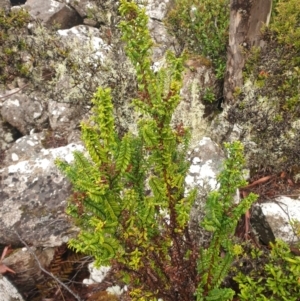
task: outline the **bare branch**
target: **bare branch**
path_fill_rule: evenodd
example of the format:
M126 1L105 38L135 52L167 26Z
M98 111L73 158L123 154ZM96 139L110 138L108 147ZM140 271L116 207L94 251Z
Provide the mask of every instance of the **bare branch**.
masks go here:
M28 83L24 85L17 90L11 93L6 95L0 96L0 100L3 99L7 98L8 97L17 93L23 89L30 84Z

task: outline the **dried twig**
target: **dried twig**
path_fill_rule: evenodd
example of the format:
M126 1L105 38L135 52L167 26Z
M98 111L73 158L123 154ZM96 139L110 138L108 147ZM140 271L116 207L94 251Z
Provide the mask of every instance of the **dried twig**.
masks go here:
M241 188L242 189L247 189L257 185L260 184L267 182L268 180L274 177L275 176L266 176L264 177L259 179L248 185Z
M0 96L0 99L4 99L8 97L17 93L23 89L30 84L28 83L24 85L17 90L9 94L2 96Z
M24 245L27 249L29 253L33 256L39 267L41 271L42 271L46 274L52 278L60 285L70 293L76 300L81 301L82 301L80 297L76 294L66 285L51 273L42 267L39 260L35 254L30 248L26 242L21 238L17 231L15 231L15 232L19 239Z

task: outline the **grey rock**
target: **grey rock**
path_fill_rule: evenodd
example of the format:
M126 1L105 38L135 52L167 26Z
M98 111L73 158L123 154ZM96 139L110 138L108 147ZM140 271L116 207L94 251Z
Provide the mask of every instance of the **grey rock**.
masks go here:
M292 222L300 222L300 198L292 198L284 196L281 196L271 201L265 202L260 205L263 213L266 217L268 223L273 232L275 237L289 243L292 243L300 239L296 234L299 229L296 228L300 226Z
M152 38L155 43L153 51L153 58L154 62L161 60L164 56L167 50L171 50L175 52L178 47L178 44L176 38L170 35L168 31L163 22L163 20L172 6L173 0L151 0L147 2L146 7L146 12L149 18L148 27Z
M68 62L66 61L61 63L56 66L56 75L51 86L52 92L51 97L53 101L76 104L84 102L89 104L93 94L99 86L107 85L108 77L111 76L111 65L113 61L112 56L112 47L106 43L104 41L100 36L100 33L98 29L85 25L80 25L72 28L58 31L61 41L70 51L68 56L76 71L67 67Z
M252 209L251 210L251 216L250 220L251 226L254 231L257 241L262 244L266 246L267 246L271 243L275 243L275 237L271 227L263 212L261 207L258 205L254 205Z
M74 130L68 135L67 140L68 144L74 143L76 144L81 143L81 132L78 128L77 130Z
M164 56L167 50L171 50L175 52L178 46L175 37L172 37L168 32L166 28L163 23L163 22L157 20L149 19L148 27L152 38L155 43L153 50L153 58L154 62L161 60Z
M79 106L74 104L62 103L57 102L52 100L50 100L48 104L49 118L49 120L50 126L53 131L62 132L69 132L73 130L78 126L82 112L82 108Z
M8 166L12 164L16 164L18 162L24 161L37 156L43 148L42 142L44 138L44 134L42 133L32 133L31 135L27 135L20 138L15 141L12 145L5 153L5 158L3 164L3 166Z
M87 5L91 2L88 0L80 0L82 1L71 0L70 3L71 6L76 10L79 15L83 18L87 17L88 13L88 9L90 8L90 9L92 8L91 5Z
M216 188L216 178L217 174L221 171L223 161L225 157L223 152L220 146L214 142L211 138L207 137L203 137L189 155L189 159L191 163L191 166L188 173L189 178L186 181L188 185L191 181L193 187L195 185L203 185L204 181L208 181L212 189Z
M70 162L73 157L71 152L77 149L83 150L83 146L73 144L65 147L54 149L42 149L40 153L25 161L21 161L0 170L1 178L0 200L1 204L0 209L0 240L2 244L9 245L21 245L15 231L29 244L36 246L50 247L59 246L66 242L77 233L77 229L73 226L67 218L65 211L67 199L71 193L70 184L58 170L54 164L54 159L58 157L62 158Z
M220 147L208 137L204 137L193 150L190 154L189 157L191 164L190 168L185 180L187 191L194 188L197 188L197 197L190 214L190 229L195 241L197 241L199 245L206 245L209 241L212 235L199 226L205 215L205 205L208 193L213 190L217 189L217 175L221 172L223 162L225 157Z
M68 5L52 0L53 1L41 0L27 0L25 7L29 11L30 15L43 21L44 24L50 26L56 24L58 24L62 30L63 29L70 28L74 26L82 23L82 19L78 13Z
M219 144L222 145L224 141L231 142L241 140L242 135L243 131L243 127L242 127L237 124L235 124L228 119L227 111L228 107L226 107L223 111L222 113L215 117L211 123L208 131L211 138ZM245 142L244 139L243 142Z
M161 21L164 19L169 9L174 1L172 0L149 0L151 1L147 1L146 10L149 17L149 18Z
M0 274L0 301L24 301L24 300L21 295L20 295L16 289L5 277Z
M17 93L6 98L2 105L1 112L2 118L11 125L18 130L21 134L26 135L33 129L41 130L47 122L48 117L45 109L41 101L30 97L24 94Z
M116 17L117 12L117 8L119 4L118 1L103 0L97 1L83 0L77 1L79 0L72 0L68 1L64 0L65 2L69 2L68 4L77 11L77 12L82 18L86 20L87 18L99 25L111 25Z
M97 26L97 21L87 18L86 17L83 21L83 24L88 26L95 27Z
M11 7L11 5L10 0L0 0L0 8L4 9L2 10L8 11Z

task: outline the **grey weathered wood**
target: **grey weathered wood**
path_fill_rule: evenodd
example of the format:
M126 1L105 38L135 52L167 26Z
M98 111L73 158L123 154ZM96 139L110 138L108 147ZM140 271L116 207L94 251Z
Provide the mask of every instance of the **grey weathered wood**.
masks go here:
M272 7L272 0L231 0L230 9L229 43L227 53L227 62L224 86L224 96L225 102L229 103L234 101L233 93L237 87L241 87L243 83L242 72L245 62L244 48L248 49L254 46L258 47L262 47L261 34L261 28L263 24L268 25L270 18Z

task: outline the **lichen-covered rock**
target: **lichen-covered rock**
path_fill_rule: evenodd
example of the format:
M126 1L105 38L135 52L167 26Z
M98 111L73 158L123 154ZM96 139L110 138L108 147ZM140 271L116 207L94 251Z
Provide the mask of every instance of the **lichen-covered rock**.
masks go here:
M4 120L19 131L21 134L26 135L32 130L35 129L41 130L47 122L48 118L47 113L42 103L37 99L31 98L25 94L17 93L6 98L2 105L1 109L1 113L3 120Z
M242 126L237 123L232 122L228 116L228 107L225 107L225 109L213 119L209 127L208 131L211 138L217 143L221 145L226 141L229 142L237 141L238 140L242 140L241 138L244 131ZM248 143L247 141L243 140L243 143Z
M199 226L205 215L205 205L208 194L213 190L217 190L219 186L217 179L218 174L222 171L225 156L220 146L207 137L204 137L199 143L197 147L190 153L189 158L191 165L185 180L187 189L196 188L198 194L190 214L190 226L191 232L195 240L201 245L207 245L211 238L212 233L206 231L201 227ZM275 237L282 238L277 234L287 222L282 220L278 223L274 223L274 219L278 221L278 213L273 216L273 214L268 214L267 209L269 207L264 208L265 204L261 204L262 208L258 205L253 206L251 210L251 231L257 235L257 240L267 245L275 240ZM240 198L239 190L237 189L236 194L232 196L235 203L239 202ZM295 208L295 212L299 211L299 208ZM275 234L274 238L273 230Z
M115 21L117 9L119 3L118 1L102 0L93 1L87 0L63 0L69 5L74 8L77 12L84 20L85 25L90 21L94 22L99 25L103 26L113 24Z
M216 79L210 66L205 65L206 61L201 57L195 57L186 62L187 67L183 79L183 87L181 91L182 99L175 111L172 119L175 124L179 124L181 123L186 127L190 128L191 132L191 147L195 147L199 140L206 135L209 123L208 120L204 118L205 108L203 101L203 95L205 88L214 86Z
M186 184L187 188L192 187L197 187L206 185L210 187L210 189L217 189L217 184L216 179L217 175L221 170L224 159L224 154L221 148L214 142L208 137L203 137L198 143L197 147L194 148L189 155L189 159L191 164L188 174L186 178Z
M70 132L76 128L79 124L80 120L82 117L82 107L79 106L74 104L62 103L50 100L48 104L49 118L49 120L50 126L53 131L64 132Z
M260 205L265 216L276 238L281 239L286 242L290 243L294 242L297 238L295 232L297 226L299 232L299 224L295 227L292 222L300 222L300 199L294 199L285 196L281 196L270 202L265 202Z
M147 15L150 17L148 18L154 19L159 21L163 21L173 1L174 0L149 0L151 1L147 1L146 7Z
M214 128L215 132L226 136L235 127L240 129L237 138L244 142L246 159L249 169L254 170L272 170L272 172L292 171L299 166L300 131L294 126L299 120L300 115L299 96L299 73L297 59L298 55L297 48L291 47L289 43L285 44L278 37L279 26L276 18L269 28L265 27L263 31L258 31L262 23L269 23L272 1L256 0L248 3L244 2L236 2L231 10L232 17L231 28L237 31L229 33L228 62L225 77L224 92L228 87L235 104L226 105L227 117L221 121L218 129ZM290 30L283 30L287 37L293 30L293 25ZM230 100L231 96L224 93L225 100ZM238 60L240 55L243 60ZM275 12L278 9L275 4ZM241 45L245 46L243 51Z
M72 144L65 147L61 147L56 149L43 149L29 160L19 162L4 168L0 170L1 176L0 203L0 240L2 244L9 245L21 245L15 231L29 244L36 246L50 247L57 246L68 241L68 239L77 233L77 229L73 226L67 218L65 213L66 201L70 194L71 190L70 184L58 170L54 164L54 159L60 157L70 162L73 158L72 151L77 150L83 150L83 146Z
M225 157L220 147L208 137L204 137L193 150L190 154L189 157L191 164L190 168L185 180L187 189L197 188L197 198L192 208L190 215L190 228L195 240L202 245L208 242L212 234L199 227L200 222L203 220L205 213L204 209L207 196L210 191L218 188L217 185L217 176L220 172L222 168L222 163Z
M155 19L149 19L148 27L150 31L151 36L154 42L155 42L153 50L153 56L154 63L156 63L163 58L167 50L171 50L174 52L176 52L177 41L176 41L175 37L171 36L168 32L163 22L159 21Z
M101 286L101 291L104 290L110 294L117 296L120 296L123 292L127 291L127 286L125 285L120 286L109 278L112 274L111 267L107 266L101 266L97 269L94 265L94 261L88 265L88 269L90 273L90 277L87 279L83 279L83 284L87 285L100 284L99 289ZM100 300L95 298L89 298L89 300ZM114 300L116 299L111 299Z
M275 96L273 90L265 83L262 88L257 84L257 80L251 77L247 79L241 89L241 102L235 105L226 108L226 114L223 115L223 122L219 120L219 126L217 130L216 126L213 130L217 135L222 135L225 139L229 137L228 133L231 133L233 129L238 129L239 133L236 138L242 140L245 146L245 154L248 166L251 169L267 168L271 169L275 172L291 169L299 164L299 159L300 133L297 129L297 114L299 114L299 107L292 110L280 109L284 104L284 99L280 100L278 97L279 93ZM227 135L222 134L227 130ZM277 79L281 77L273 76Z
M8 150L6 150L4 159L3 166L8 166L12 164L15 164L22 161L28 160L37 156L43 148L42 142L44 138L44 133L32 133L31 135L27 135L20 138L15 141Z
M21 295L20 295L16 289L5 277L0 274L0 301L24 301L24 300Z
M11 8L11 5L10 0L0 0L0 8L3 8L1 9L7 10Z
M72 41L77 42L79 46L83 47L83 45L88 43L92 45L91 50L94 50L94 53L91 52L90 54L101 59L101 62L103 62L107 53L112 48L107 44L106 44L100 36L99 29L85 25L80 25L69 28L71 29L58 30L58 33L62 38L65 42ZM76 52L76 49L71 49Z
M147 14L149 18L148 26L151 36L155 43L153 51L153 58L154 62L161 60L164 56L167 50L176 51L177 43L176 38L169 33L163 21L171 6L172 1L166 0L160 1L162 0L151 0L147 2L145 8Z
M49 98L57 102L76 104L84 103L85 104L89 102L93 94L96 90L98 86L107 85L108 80L111 75L114 61L112 51L112 46L108 45L100 36L99 29L90 27L85 25L80 25L70 29L58 30L60 41L63 45L63 49L68 53L65 59L57 63L53 63L55 67L55 76L49 84L48 88L50 92Z
M166 0L160 1L162 0L151 0L146 2L146 7L145 5L146 12L149 18L148 27L152 38L155 43L153 51L153 59L155 63L156 63L163 58L167 50L171 50L175 52L177 47L178 47L177 43L176 38L169 33L163 21L170 8L173 1Z
M82 19L78 13L68 5L52 0L51 1L45 0L46 1L40 0L27 0L25 7L33 17L37 18L43 21L44 25L51 26L57 24L63 29L70 28L81 23L82 23Z

